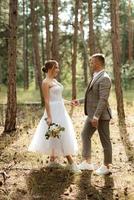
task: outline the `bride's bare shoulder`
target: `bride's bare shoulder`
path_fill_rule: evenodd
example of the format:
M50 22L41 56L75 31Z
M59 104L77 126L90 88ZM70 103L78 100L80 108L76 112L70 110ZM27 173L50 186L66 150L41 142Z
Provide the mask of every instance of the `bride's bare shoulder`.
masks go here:
M52 81L46 78L42 81L42 86L43 88L46 87L50 87L48 88L52 87Z
M50 84L50 83L49 79L45 78L42 82L42 86L49 86Z

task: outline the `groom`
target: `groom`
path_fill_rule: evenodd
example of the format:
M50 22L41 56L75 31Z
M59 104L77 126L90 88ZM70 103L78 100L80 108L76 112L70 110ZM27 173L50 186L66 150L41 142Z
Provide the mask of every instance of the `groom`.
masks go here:
M109 166L112 162L112 148L110 139L110 135L109 124L111 117L111 110L109 106L108 100L111 86L111 81L109 76L105 71L105 59L103 55L101 54L94 54L91 58L90 62L91 70L93 73L93 77L87 88L85 95L84 103L84 107L85 115L88 115L87 116L81 136L82 136L82 152L83 162L78 166L82 170L94 170L94 166L91 162L91 138L95 131L98 130L100 139L104 152L104 162L102 166L96 170L96 174L101 175L109 174L110 170L109 171ZM75 104L78 104L78 101L76 99ZM79 100L80 103L84 100Z

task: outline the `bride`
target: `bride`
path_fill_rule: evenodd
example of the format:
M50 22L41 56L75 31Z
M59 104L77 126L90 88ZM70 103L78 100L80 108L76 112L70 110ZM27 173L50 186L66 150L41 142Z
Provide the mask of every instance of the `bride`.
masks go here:
M45 65L42 69L43 72L46 73L46 77L43 81L42 84L42 88L45 104L45 109L44 114L41 119L38 125L28 150L34 152L38 152L43 153L50 156L50 161L49 166L53 166L56 162L56 158L59 156L63 156L67 158L68 162L68 167L71 171L75 172L79 172L80 171L77 166L77 165L73 160L72 155L76 155L78 148L74 130L71 119L70 118L68 114L64 105L64 101L62 97L63 86L55 79L59 72L59 66L56 60L50 60L45 63ZM48 128L52 123L56 123L61 125L64 129L59 138L53 138L51 137L48 139L45 138L45 134Z

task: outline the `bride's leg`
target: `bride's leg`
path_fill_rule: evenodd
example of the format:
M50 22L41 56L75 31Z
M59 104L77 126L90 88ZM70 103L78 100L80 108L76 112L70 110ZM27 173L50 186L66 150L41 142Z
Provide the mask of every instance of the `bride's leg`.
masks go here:
M57 156L55 156L54 150L53 148L51 154L50 158L50 162L54 162L56 160Z
M50 156L50 162L54 162L55 161L57 157L55 156Z
M68 155L66 157L68 161L69 164L73 164L74 162L72 158L72 156Z

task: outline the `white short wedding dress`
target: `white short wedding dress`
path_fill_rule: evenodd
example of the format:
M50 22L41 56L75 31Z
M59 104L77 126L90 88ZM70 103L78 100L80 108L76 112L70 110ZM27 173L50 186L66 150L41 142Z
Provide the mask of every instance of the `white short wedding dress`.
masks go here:
M44 154L52 156L59 156L76 155L78 151L78 147L76 138L72 122L68 114L64 105L64 101L62 97L63 86L58 82L59 81L54 80L53 85L50 89L50 109L53 123L57 123L61 125L61 126L65 128L65 130L61 133L60 138L52 138L52 137L47 140L45 137L45 134L48 128L48 126L45 120L47 117L46 110L44 113L38 125L30 145L29 146L28 151L44 153Z

